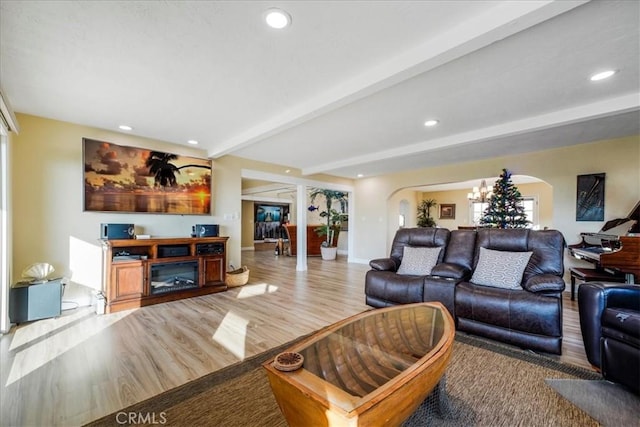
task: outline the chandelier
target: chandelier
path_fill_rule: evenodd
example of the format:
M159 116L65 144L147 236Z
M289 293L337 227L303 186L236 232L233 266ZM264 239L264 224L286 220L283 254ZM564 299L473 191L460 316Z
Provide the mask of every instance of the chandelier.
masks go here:
M488 188L484 179L480 182L480 187L473 187L472 192L467 194L467 198L471 201L484 203L488 201L493 195L492 189Z

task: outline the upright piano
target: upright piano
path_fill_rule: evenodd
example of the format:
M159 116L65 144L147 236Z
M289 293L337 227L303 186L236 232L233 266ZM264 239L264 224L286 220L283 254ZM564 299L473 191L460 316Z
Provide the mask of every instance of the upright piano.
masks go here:
M568 246L570 252L574 257L593 263L597 269L613 274L624 273L626 283L634 284L636 279L640 279L640 200L627 218L623 218L610 221L597 233L581 233L582 242Z

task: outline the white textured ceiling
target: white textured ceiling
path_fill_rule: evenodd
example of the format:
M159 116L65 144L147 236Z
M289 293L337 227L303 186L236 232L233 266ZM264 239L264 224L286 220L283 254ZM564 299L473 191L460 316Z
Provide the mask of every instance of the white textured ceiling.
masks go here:
M119 124L131 124L134 134L181 144L193 138L213 157L229 154L299 168L305 173L325 173L348 177L388 173L512 153L520 153L640 133L640 10L638 1L274 1L130 1L126 2L70 1L0 1L0 85L15 111L97 127L116 130ZM291 13L294 25L283 31L268 29L261 20L264 11L276 5ZM590 74L608 68L620 70L612 79L595 83L589 81ZM423 121L436 117L441 123L433 128L424 128Z

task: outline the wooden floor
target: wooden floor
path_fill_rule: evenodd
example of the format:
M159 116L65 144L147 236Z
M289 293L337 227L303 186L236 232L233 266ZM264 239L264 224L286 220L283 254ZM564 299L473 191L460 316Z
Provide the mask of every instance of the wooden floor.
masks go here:
M83 424L269 349L369 308L364 304L364 277L368 265L348 264L340 255L337 261L323 261L317 257L308 257L308 272L295 272L295 257L276 257L269 251L245 251L242 262L251 269L249 284L220 293L101 316L96 315L87 307L65 312L63 316L20 325L0 338L0 425L5 426L74 426ZM563 361L588 368L581 340L576 305L565 294Z

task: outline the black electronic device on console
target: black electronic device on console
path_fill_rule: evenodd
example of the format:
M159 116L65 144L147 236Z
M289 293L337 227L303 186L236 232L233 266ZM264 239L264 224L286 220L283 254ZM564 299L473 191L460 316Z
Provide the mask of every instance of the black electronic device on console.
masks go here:
M135 229L134 224L105 223L101 223L100 227L101 233L99 238L109 240L116 239L133 239L135 236Z
M117 254L113 256L112 261L127 261L140 260L142 259L142 255L128 255L130 254L124 255L119 255Z
M157 249L158 253L158 257L162 258L171 257L181 257L190 255L189 245L158 245Z
M215 242L213 243L206 243L196 244L196 255L211 255L224 254L224 243L219 243Z
M192 237L219 237L219 224L196 224L192 229Z

